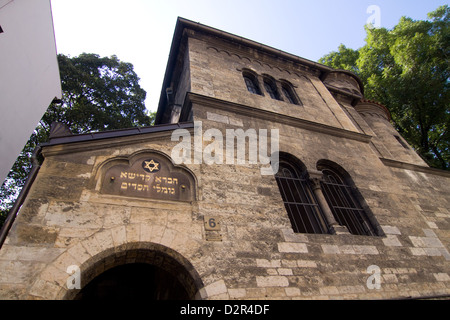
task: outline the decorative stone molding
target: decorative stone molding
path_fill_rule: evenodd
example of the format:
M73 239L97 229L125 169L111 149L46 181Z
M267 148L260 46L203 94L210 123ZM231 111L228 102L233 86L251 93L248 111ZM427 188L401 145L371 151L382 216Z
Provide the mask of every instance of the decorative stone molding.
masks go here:
M355 110L359 113L362 114L366 114L368 113L377 115L388 121L392 120L391 119L391 116L389 110L383 105L374 101L370 100L361 100L358 104L354 106Z
M363 98L363 92L364 90L362 82L355 74L349 71L343 70L336 70L325 73L321 78L321 79L329 91L339 100L342 98L350 98L350 100L353 105Z

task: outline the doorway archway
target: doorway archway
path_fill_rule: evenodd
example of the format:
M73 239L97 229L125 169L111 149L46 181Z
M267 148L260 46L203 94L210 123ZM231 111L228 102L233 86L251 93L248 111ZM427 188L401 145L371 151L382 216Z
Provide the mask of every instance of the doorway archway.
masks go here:
M164 246L152 243L140 243L136 249L127 249L125 245L122 251L118 248L100 254L101 257L93 258L86 262L85 267L81 266L81 290L68 290L65 299L86 300L138 300L142 299L151 300L190 300L202 298L199 291L204 285L190 262L177 252Z
M163 269L147 263L131 263L112 268L104 272L95 278L80 291L75 298L77 300L137 300L143 299L148 300L185 300L192 299L178 279Z

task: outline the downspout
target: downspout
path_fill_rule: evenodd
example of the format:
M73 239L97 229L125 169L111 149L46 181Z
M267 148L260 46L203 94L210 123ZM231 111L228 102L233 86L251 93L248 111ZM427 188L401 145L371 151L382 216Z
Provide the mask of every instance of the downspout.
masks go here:
M8 233L16 217L18 212L22 205L36 177L39 170L40 166L38 159L38 157L41 152L41 146L36 146L31 157L32 164L32 168L22 189L16 201L13 206L9 212L5 221L0 231L0 250L6 238Z

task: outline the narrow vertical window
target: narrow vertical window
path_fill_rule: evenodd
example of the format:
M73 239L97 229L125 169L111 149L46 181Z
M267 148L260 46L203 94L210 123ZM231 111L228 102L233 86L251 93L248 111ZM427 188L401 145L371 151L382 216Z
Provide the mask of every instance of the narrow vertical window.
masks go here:
M284 95L288 101L292 104L296 104L293 98L287 89L283 86L282 89Z
M349 184L343 177L331 168L325 168L321 171L323 172L323 181L321 182L323 193L336 220L339 224L346 227L351 234L360 235L376 235L371 224L366 215L364 210L355 196L351 186Z
M282 86L281 86L283 94L287 101L291 103L292 104L300 105L301 104L299 101L299 100L294 93L293 89L292 88L289 84L285 83L282 83Z
M407 145L399 136L396 135L394 136L399 143L404 147L402 148L409 149Z
M279 170L275 177L289 218L294 232L299 233L312 233L321 234L328 233L322 213L309 184L309 181L302 172L291 163L280 161L279 164Z
M261 91L260 90L256 79L253 75L249 74L244 74L243 78L247 87L247 90L252 93L255 94L261 95Z
M264 82L264 87L266 91L270 96L273 99L277 100L281 100L281 99L274 81L273 81L269 79L265 79Z

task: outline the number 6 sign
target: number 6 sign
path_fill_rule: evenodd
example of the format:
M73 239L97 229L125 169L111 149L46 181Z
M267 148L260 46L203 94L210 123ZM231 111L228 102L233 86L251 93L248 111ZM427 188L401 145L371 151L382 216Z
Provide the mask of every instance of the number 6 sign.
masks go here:
M204 220L205 230L208 231L216 231L221 230L219 220L215 217L208 216L204 216Z

